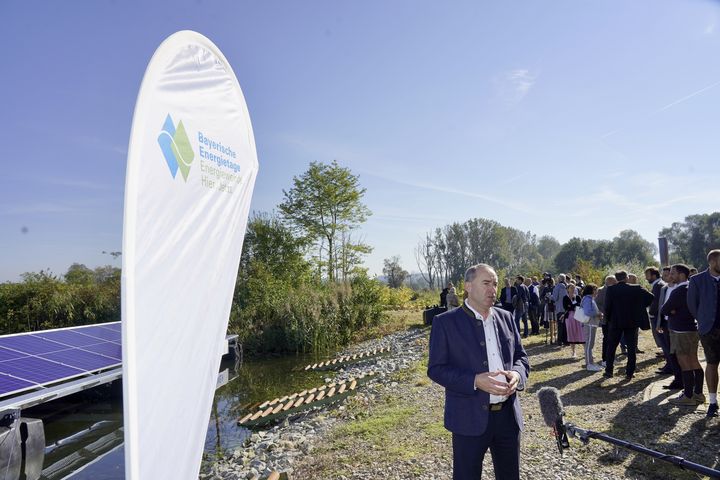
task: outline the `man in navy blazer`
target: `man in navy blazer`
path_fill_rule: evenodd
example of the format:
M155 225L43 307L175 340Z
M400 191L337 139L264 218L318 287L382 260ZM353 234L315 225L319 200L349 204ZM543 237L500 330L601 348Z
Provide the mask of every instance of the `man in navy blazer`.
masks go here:
M468 296L462 307L435 317L431 331L428 375L431 379L445 388L445 402L444 425L452 434L453 456L453 480L478 480L481 476L484 454L490 448L496 478L504 480L519 479L520 433L523 428L522 412L516 392L525 388L529 372L528 357L521 343L519 332L511 314L505 310L493 307L496 297L498 278L493 268L485 264L478 264L467 269L465 276L465 290Z
M707 365L705 375L710 396L709 407L707 413L708 417L718 417L718 402L717 398L718 380L718 366L720 362L720 249L714 249L707 254L708 269L700 273L690 277L687 295L688 306L691 313L697 320L698 330L703 347Z

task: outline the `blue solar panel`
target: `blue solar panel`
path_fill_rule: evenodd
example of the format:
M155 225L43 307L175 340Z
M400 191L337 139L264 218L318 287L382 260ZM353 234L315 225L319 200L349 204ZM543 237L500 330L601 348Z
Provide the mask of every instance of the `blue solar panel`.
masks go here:
M68 347L59 343L47 340L31 335L15 335L7 337L0 338L0 347L32 355L42 354L65 349Z
M107 342L83 347L81 349L103 355L114 359L121 362L122 356L122 346L113 342Z
M41 357L50 360L69 366L88 371L92 371L101 369L120 364L119 360L97 354L75 349L57 352L42 355Z
M0 392L25 390L36 386L36 384L32 383L3 374L0 373Z
M84 335L88 335L102 340L110 341L114 341L121 342L121 332L98 326L91 326L89 327L80 327L72 330L75 332L80 333Z
M0 347L0 362L4 362L3 361L15 359L27 356L26 354L10 350L3 348Z
M52 382L80 375L87 372L79 369L59 364L51 361L36 357L27 357L19 359L6 361L0 364L0 373L13 376L20 379L40 384Z
M95 337L87 336L72 330L61 330L57 331L38 332L32 335L32 336L54 341L72 347L80 347L98 343L102 341Z
M0 397L34 388L40 388L45 385L91 373L104 369L120 365L122 357L121 336L121 326L120 321L106 324L45 331L0 337Z

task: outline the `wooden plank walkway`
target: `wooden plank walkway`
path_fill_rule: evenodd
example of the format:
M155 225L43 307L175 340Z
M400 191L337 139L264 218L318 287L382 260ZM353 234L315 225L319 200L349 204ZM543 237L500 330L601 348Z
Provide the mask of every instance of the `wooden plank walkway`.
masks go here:
M250 427L259 427L276 421L287 416L312 408L340 401L355 391L357 387L369 381L375 373L361 374L356 378L351 378L338 384L334 383L266 401L250 408L250 412L241 417L237 422L239 426Z
M381 347L370 351L362 352L358 354L344 356L318 363L308 365L300 370L309 371L333 370L338 369L344 366L356 363L382 355L391 353L391 347Z

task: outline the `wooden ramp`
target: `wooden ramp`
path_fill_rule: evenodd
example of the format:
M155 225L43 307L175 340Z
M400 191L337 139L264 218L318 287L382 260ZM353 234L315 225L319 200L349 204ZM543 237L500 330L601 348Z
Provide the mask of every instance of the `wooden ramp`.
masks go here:
M246 414L238 420L238 425L250 428L263 426L274 422L282 418L316 407L340 401L355 391L359 385L365 384L375 373L371 372L338 384L330 384L307 390L260 403L250 408L250 412Z
M344 356L318 363L308 365L300 370L309 371L334 370L347 365L353 364L382 355L388 354L392 351L390 347L381 347L373 350L364 352L357 354Z

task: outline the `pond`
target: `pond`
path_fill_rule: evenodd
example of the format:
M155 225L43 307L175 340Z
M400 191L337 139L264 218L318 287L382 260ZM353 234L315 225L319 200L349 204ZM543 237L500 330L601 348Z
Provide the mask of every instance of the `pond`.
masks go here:
M124 480L122 389L120 382L110 385L106 385L25 410L23 416L42 419L45 426L46 446L42 480L69 478L76 480ZM245 360L241 365L231 358L222 361L220 371L227 375L227 383L216 390L205 442L204 459L209 460L228 454L240 446L251 433L247 428L237 426L237 420L244 413L243 406L259 402L321 385L329 372L308 372L301 370L306 364L318 362L320 358L310 355L291 355L274 358Z

